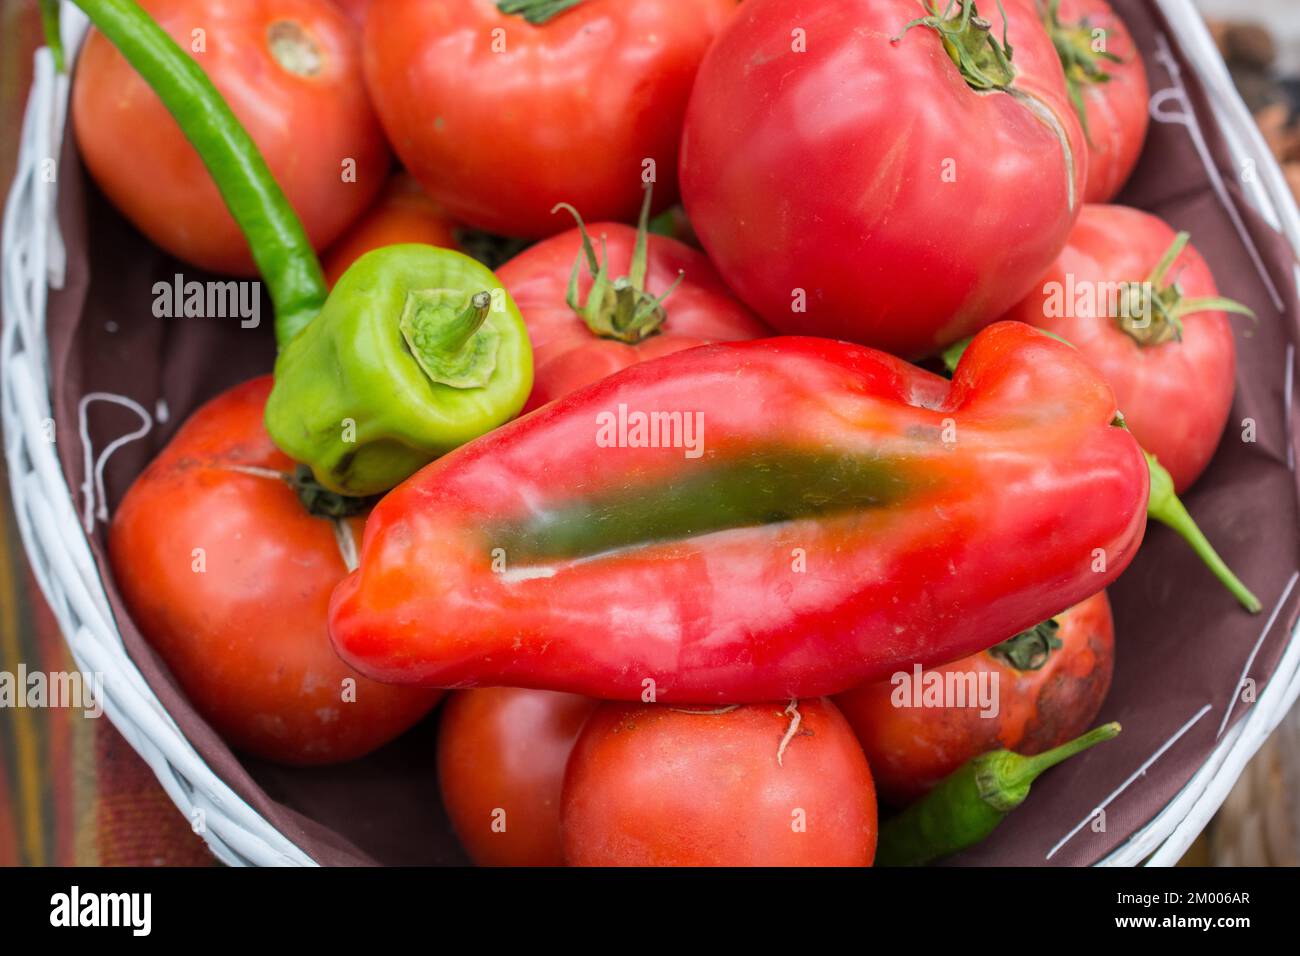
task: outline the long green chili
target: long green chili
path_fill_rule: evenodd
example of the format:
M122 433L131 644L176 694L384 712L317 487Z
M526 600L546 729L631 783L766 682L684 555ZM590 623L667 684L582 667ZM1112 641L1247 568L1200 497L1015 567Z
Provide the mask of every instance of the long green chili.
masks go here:
M203 159L224 200L245 236L274 306L276 339L282 348L317 315L328 293L319 261L303 227L256 146L206 74L134 0L74 0L81 9L155 91Z
M1121 728L1117 722L1103 725L1069 742L1035 756L1022 756L1008 750L997 750L975 757L940 782L936 787L881 827L875 863L881 866L909 866L922 865L975 845L990 835L1005 817L1025 800L1035 779L1049 768L1098 743L1115 738Z

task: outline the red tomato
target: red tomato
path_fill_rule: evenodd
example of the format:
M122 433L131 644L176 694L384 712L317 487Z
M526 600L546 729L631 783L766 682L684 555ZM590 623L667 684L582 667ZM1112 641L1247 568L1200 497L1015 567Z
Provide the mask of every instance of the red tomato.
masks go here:
M743 705L713 710L688 710L659 705L604 704L589 718L570 759L563 790L562 823L565 856L568 864L586 866L868 866L874 857L877 834L877 812L871 772L850 727L833 704L824 698L782 703Z
M294 464L276 448L263 429L263 409L273 381L267 376L236 386L200 408L131 487L114 516L108 537L114 577L137 626L165 663L198 712L235 748L278 762L303 765L339 762L363 755L402 733L431 709L441 692L383 685L361 676L335 656L327 636L326 615L331 590L347 573L333 521L309 514L280 474L291 471ZM359 544L363 520L346 521Z
M563 866L560 832L560 796L566 765L578 735L597 702L578 695L546 691L505 688L484 688L455 693L443 708L439 730L438 766L443 802L461 844L475 863L484 866Z
M367 80L378 111L401 161L457 220L498 234L545 237L566 227L563 219L550 215L556 202L567 201L595 220L633 221L639 206L646 160L654 160L660 204L669 205L676 193L676 163L682 118L698 64L717 31L735 9L735 0L585 0L538 26L499 11L494 0L386 0L382 16L368 17L365 38Z
M1114 657L1114 629L1109 603L1104 590L1057 616L1058 630L1051 636L1061 644L1053 650L1041 631L1028 632L1010 657L994 649L925 671L926 675L973 674L978 682L996 673L998 682L997 714L987 716L979 703L936 708L912 706L914 674L864 686L834 698L865 751L882 800L897 807L910 803L971 758L1001 747L1025 754L1037 754L1076 737L1090 726L1100 709L1111 683Z
M359 29L364 27L367 12L372 0L332 0L335 4L343 10L354 22Z
M672 238L649 235L645 290L653 299L665 293L682 274L682 280L662 304L662 325L645 339L625 341L593 328L566 302L567 286L577 257L583 253L582 230L574 229L534 245L497 270L498 276L517 304L527 324L534 355L534 387L524 411L538 407L633 364L709 342L755 339L771 333L742 305L734 299L703 254ZM610 280L629 274L637 232L630 226L605 222L590 227L607 256ZM580 302L586 302L592 285L591 271L584 266L579 284Z
M1128 29L1106 0L1053 0L1047 10L1047 25L1060 52L1071 94L1083 108L1088 157L1088 172L1084 198L1087 203L1106 203L1117 195L1129 177L1140 156L1149 123L1149 91L1144 64Z
M457 248L454 224L409 174L399 173L393 177L375 204L324 256L322 264L328 284L332 287L354 261L367 252L390 245L409 243L419 243L447 248Z
M685 122L679 175L688 216L724 280L764 319L779 331L847 339L912 357L932 352L989 324L1027 292L1063 246L1083 194L1086 159L1082 132L1067 93L1058 56L1031 0L1004 0L1014 73L1009 92L978 92L968 83L933 28L917 25L892 42L924 8L915 0L745 0L702 63ZM993 2L978 7L999 43L1004 21ZM968 24L967 40L991 58L988 34Z
M1006 316L1053 332L1076 346L1111 384L1119 407L1138 442L1166 466L1180 495L1199 477L1211 459L1225 427L1235 389L1235 345L1231 323L1222 308L1242 308L1221 299L1207 264L1191 244L1185 247L1161 284L1162 297L1181 326L1181 339L1175 325L1155 317L1142 329L1116 319L1125 310L1141 324L1140 311L1114 295L1120 283L1143 283L1178 238L1173 229L1156 216L1118 205L1086 205L1064 251L1030 294ZM1197 308L1197 299L1209 299L1214 308Z
M143 0L142 5L201 65L257 145L318 250L333 241L371 201L387 175L390 154L365 94L356 27L327 0L258 0L236 4L211 0ZM156 95L103 36L92 31L79 58L73 88L73 123L82 159L106 196L155 244L191 265L220 273L250 275L257 273L245 240L198 155Z

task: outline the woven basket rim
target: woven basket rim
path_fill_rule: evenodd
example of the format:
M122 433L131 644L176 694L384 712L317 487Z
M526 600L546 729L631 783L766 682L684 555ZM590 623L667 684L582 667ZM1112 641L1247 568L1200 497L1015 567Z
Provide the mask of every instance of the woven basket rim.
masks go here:
M316 865L309 855L276 829L213 772L173 722L126 652L53 444L44 439L41 426L50 416L50 379L44 332L47 289L62 286L64 259L52 189L37 187L38 164L60 152L70 88L67 75L57 74L48 48L36 53L33 82L24 119L18 167L5 209L2 252L3 330L0 340L0 409L13 505L29 564L79 667L104 674L104 704L107 717L151 768L165 790L222 862L233 865ZM1227 730L1198 772L1163 809L1097 866L1174 864L1213 816L1251 757L1300 696L1300 627L1296 628L1271 679L1248 714ZM1198 69L1220 129L1235 159L1256 161L1258 176L1243 185L1248 201L1300 252L1300 215L1284 177L1236 90L1205 24L1190 0L1154 0L1173 30L1172 40ZM88 28L83 12L63 0L63 46L72 60Z

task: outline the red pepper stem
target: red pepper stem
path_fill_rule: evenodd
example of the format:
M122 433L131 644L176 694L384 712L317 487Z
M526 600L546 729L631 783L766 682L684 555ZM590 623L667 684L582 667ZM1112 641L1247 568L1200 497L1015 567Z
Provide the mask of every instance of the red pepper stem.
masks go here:
M266 164L258 148L205 73L134 0L74 0L81 9L159 96L207 167L230 212L243 231L274 306L277 343L283 347L316 316L328 292L317 257L303 227Z
M1150 453L1146 453L1151 475L1148 515L1172 529L1184 538L1205 564L1249 613L1258 613L1262 606L1258 599L1231 570L1206 538L1175 493L1173 480L1168 471Z

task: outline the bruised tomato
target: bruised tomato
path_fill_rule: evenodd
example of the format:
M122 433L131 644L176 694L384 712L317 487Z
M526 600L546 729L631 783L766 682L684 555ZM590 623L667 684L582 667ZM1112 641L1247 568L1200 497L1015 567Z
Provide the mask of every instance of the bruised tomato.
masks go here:
M328 0L250 0L238 4L205 0L142 0L142 7L199 63L254 141L317 249L327 247L368 206L388 174L389 152L364 90L356 26ZM119 210L155 244L191 265L219 273L251 275L257 273L247 244L198 154L157 96L105 37L92 30L79 57L73 85L72 118L80 153L95 181Z
M867 756L882 800L897 807L909 803L975 756L1001 747L1032 756L1074 738L1088 728L1098 713L1110 686L1114 657L1114 631L1109 603L1104 590L1050 620L989 650L942 666L908 673L835 696L835 701L853 728ZM966 695L964 707L943 698L927 703L927 688L950 686ZM979 700L980 687L988 689L986 699Z
M653 705L603 704L588 720L570 759L563 790L562 824L565 858L571 866L868 866L873 860L877 835L877 813L871 772L849 725L831 702L823 698L786 703L740 705L715 709L692 709Z
M1244 306L1221 297L1207 263L1188 240L1155 215L1120 205L1092 205L1085 207L1061 255L1031 293L1006 316L1050 331L1076 346L1113 388L1118 406L1136 440L1168 470L1180 495L1197 479L1211 460L1226 426L1235 390L1236 344L1227 311L1250 313Z
M1036 0L932 4L952 16L926 16L926 5L913 0L745 0L702 62L685 121L680 166L683 199L691 223L724 280L762 319L780 332L846 339L909 357L924 355L979 331L1023 296L1061 250L1082 201L1086 163L1083 133L1067 92L1058 55L1041 22Z
M454 224L409 174L399 173L393 177L375 204L323 257L322 265L327 282L331 288L351 264L367 252L390 245L417 243L449 248L457 248Z
M1087 179L1084 196L1087 203L1107 203L1119 193L1139 159L1149 124L1149 90L1144 64L1130 33L1107 0L1046 0L1044 19L1062 61L1069 91L1083 123L1088 152Z
M639 362L706 343L753 339L770 334L766 327L732 296L703 254L674 239L649 234L639 272L634 259L638 230L618 223L599 223L590 228L598 238L600 265L594 270L587 255L596 256L582 226L531 246L496 271L517 305L528 327L534 358L534 386L524 410L528 411ZM639 277L602 296L592 291L597 273L607 285L631 274ZM576 261L581 267L576 300L570 297L568 287ZM641 321L625 321L641 314Z
M556 203L570 202L594 220L633 221L647 173L659 184L659 200L666 206L676 194L676 165L683 115L698 65L720 27L734 12L737 0L586 0L572 5L548 0L519 0L516 13L504 14L494 0L386 0L366 18L366 79L380 117L402 162L458 221L502 235L540 237L563 230L565 223L550 214Z
M455 693L443 708L439 730L437 760L443 803L458 838L473 862L482 866L558 866L563 864L560 830L560 797L566 765L578 734L598 702L579 695L530 689L484 688Z
M165 663L197 711L234 748L280 763L306 765L340 762L363 755L401 734L431 709L442 692L379 684L359 674L335 656L325 623L331 590L349 572L345 558L362 535L362 517L332 519L309 514L289 482L294 464L273 445L263 426L263 411L272 383L269 375L235 387L201 407L129 489L111 522L108 543L114 579L137 627Z

